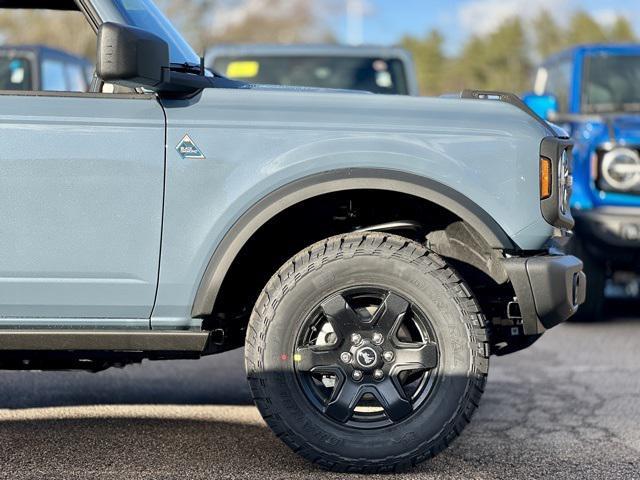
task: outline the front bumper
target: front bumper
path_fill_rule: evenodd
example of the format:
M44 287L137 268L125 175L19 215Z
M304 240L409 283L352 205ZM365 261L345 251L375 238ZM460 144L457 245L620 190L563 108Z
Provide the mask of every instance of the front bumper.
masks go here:
M574 210L573 214L576 220L576 232L581 236L607 246L619 247L625 249L640 249L640 207L600 207L590 210Z
M504 260L504 266L515 290L525 335L538 335L550 328L566 320L576 312L580 304L584 302L586 294L586 277L582 270L583 266L582 261L573 256L549 254L529 257L512 257Z

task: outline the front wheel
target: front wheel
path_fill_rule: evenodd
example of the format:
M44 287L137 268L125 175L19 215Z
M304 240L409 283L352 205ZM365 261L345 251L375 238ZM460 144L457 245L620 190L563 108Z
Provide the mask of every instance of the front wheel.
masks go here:
M489 349L483 316L468 287L442 259L419 244L399 236L368 233L332 237L305 249L284 265L268 283L257 302L249 323L246 345L246 367L254 399L265 420L277 435L296 452L324 468L337 471L383 472L405 469L429 458L445 448L464 428L478 404L486 382Z

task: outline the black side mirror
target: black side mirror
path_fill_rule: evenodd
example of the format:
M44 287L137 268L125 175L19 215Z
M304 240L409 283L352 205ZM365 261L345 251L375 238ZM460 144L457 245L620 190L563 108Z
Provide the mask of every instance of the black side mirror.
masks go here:
M98 32L97 61L96 73L103 81L130 87L137 87L142 86L152 89L162 84L164 79L164 72L168 70L170 66L169 48L167 43L159 37L144 30L115 23L108 22L101 25Z

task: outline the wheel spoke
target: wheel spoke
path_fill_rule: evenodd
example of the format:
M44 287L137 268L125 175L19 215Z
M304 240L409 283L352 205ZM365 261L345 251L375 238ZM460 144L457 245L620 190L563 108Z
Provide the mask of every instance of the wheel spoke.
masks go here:
M325 408L325 413L335 419L341 422L345 422L350 419L357 404L361 396L361 386L354 383L347 379L343 379L341 383L336 389L333 396Z
M436 367L438 363L438 349L436 343L432 342L427 342L420 344L399 344L396 350L396 359L395 363L398 369L402 370L419 369L432 369Z
M341 295L335 295L323 302L321 307L337 336L341 339L345 339L349 333L354 330L358 326L360 318L350 305L348 301Z
M399 385L390 378L388 378L374 386L375 391L375 395L390 419L395 422L404 418L412 412L413 408L409 400L406 399L404 393Z
M385 297L383 301L376 311L371 322L377 329L385 332L385 335L394 334L401 323L407 310L409 307L409 303L396 294L389 292Z
M365 428L402 421L420 407L429 392L423 379L431 374L424 372L436 368L439 362L439 348L429 333L429 323L412 304L399 295L388 290L372 287L370 292L365 286L358 286L343 290L328 297L303 320L307 330L299 334L293 358L296 372L305 392L321 412L333 420L350 425L368 424ZM405 393L403 383L417 383L419 389L409 395ZM374 396L379 407L372 410L369 402ZM359 406L363 398L368 400L362 403L362 412Z
M301 347L297 349L294 359L297 369L302 372L321 371L327 368L337 368L338 356L334 348L320 347L309 347Z

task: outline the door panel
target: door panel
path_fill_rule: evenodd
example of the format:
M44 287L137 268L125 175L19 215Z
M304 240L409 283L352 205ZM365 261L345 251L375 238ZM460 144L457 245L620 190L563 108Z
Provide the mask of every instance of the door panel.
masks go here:
M154 303L158 271L164 175L164 113L155 98L107 95L0 95L0 301L0 317L121 318L148 318Z

